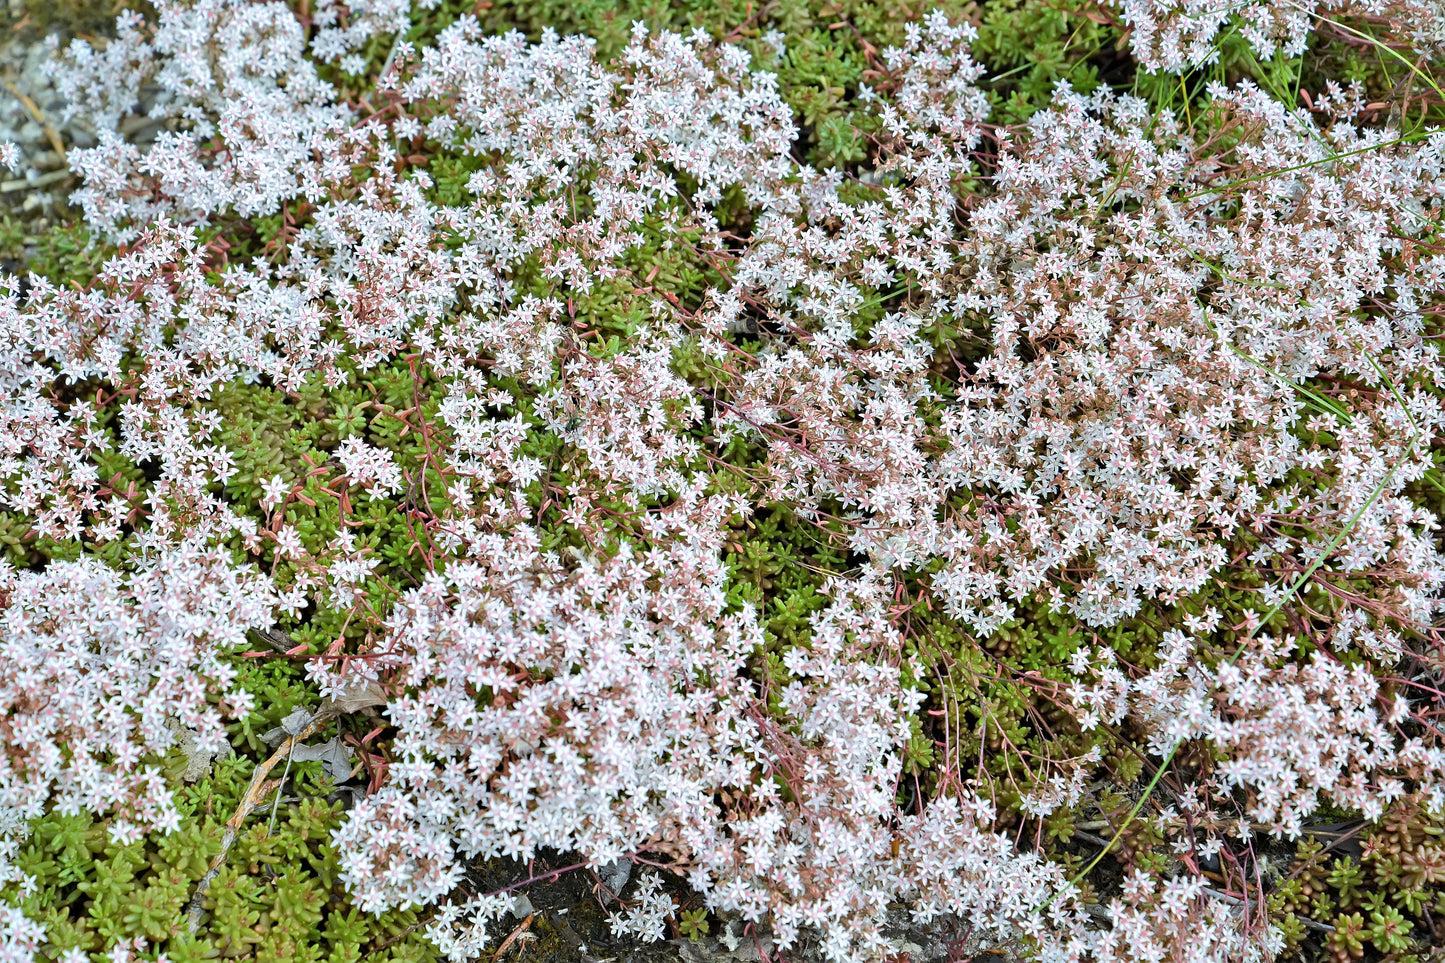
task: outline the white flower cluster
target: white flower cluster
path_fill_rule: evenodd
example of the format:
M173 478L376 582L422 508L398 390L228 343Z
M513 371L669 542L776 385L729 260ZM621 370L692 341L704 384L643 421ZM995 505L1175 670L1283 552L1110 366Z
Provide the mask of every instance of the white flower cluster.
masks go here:
M44 926L26 917L19 908L0 903L0 963L32 963L41 945L45 932Z
M130 11L118 20L119 35L98 51L85 40L72 41L63 59L51 62L58 88L67 98L71 110L97 130L99 145L68 154L73 168L86 182L72 197L91 224L124 240L159 217L204 218L228 208L243 217L272 214L284 198L325 196L316 156L351 126L347 111L333 103L334 92L307 58L304 29L285 4L222 0L164 4L154 26ZM121 120L136 110L147 87L155 91L147 117L165 126L144 156L119 133ZM220 151L206 149L214 137L231 147Z
M1247 87L1214 91L1226 128L1245 135L1227 175L1165 115L1152 118L1143 102L1102 92L1089 99L1066 90L1000 153L993 191L977 202L960 234L947 181L959 149L942 133L919 133L912 188L854 210L832 201L833 231L775 220L759 228L717 310L725 322L747 305L799 334L732 359L724 426L769 441L770 497L804 509L841 505L858 520L853 546L886 568L945 561L931 585L954 615L986 633L1012 620L1015 604L1043 591L1090 623L1106 627L1136 612L1144 599L1177 600L1199 589L1226 561L1224 542L1247 527L1269 533L1252 561L1310 565L1326 542L1286 535L1285 520L1305 515L1343 539L1329 551L1330 571L1390 570L1385 605L1410 624L1430 624L1445 564L1430 534L1434 519L1402 494L1431 467L1429 441L1445 422L1440 400L1419 387L1443 376L1421 312L1445 267L1423 234L1439 215L1442 138L1403 150L1341 123L1325 132ZM848 320L868 301L878 273L905 275L930 295L927 305L885 315L859 344ZM963 331L951 350L970 353L953 399L940 397L930 379L928 330ZM1320 375L1365 387L1315 412L1297 385ZM1072 569L1077 589L1061 594L1056 573Z
M925 570L947 614L986 634L1039 594L1097 627L1197 591L1229 563L1227 540L1255 537L1253 563L1287 575L1314 566L1319 637L1375 656L1401 652L1403 631L1435 620L1445 568L1430 515L1405 494L1427 472L1445 408L1427 386L1445 380L1423 313L1445 287L1445 262L1428 235L1440 218L1442 138L1404 145L1341 121L1324 129L1246 86L1212 91L1227 156L1133 98L1060 90L1053 108L997 139L996 169L986 181L973 163L988 119L968 29L933 14L884 57L876 192L863 202L791 156L792 112L739 48L641 29L611 67L583 39L487 37L465 16L416 57L403 46L370 114L341 105L316 75L296 16L281 2L158 0L155 26L130 16L106 49L74 43L57 75L79 110L111 132L147 83L172 128L145 154L113 133L73 156L89 226L132 244L83 292L44 284L0 302L0 502L50 537L108 544L135 528L147 554L125 575L90 560L0 576L0 801L33 814L47 803L119 812L122 837L175 821L147 756L170 745L169 715L218 741L220 713L245 710L222 658L248 629L320 601L359 613L374 558L348 532L311 553L276 509L292 490L276 476L253 507L217 495L236 465L218 436L217 389L262 379L286 392L405 358L445 384L427 453L448 494L427 532L447 561L395 604L354 660L310 663L323 695L384 681L397 759L336 835L343 875L363 909L447 901L469 859L574 849L597 866L640 851L669 856L714 908L769 922L784 949L812 929L832 960L879 960L894 948L881 929L891 902L1027 938L1050 960L1188 958L1264 958L1279 946L1186 881L1131 880L1104 930L1091 925L1059 868L992 829L992 805L962 790L899 813L898 783L919 695L905 687L892 605L898 573ZM1207 669L1181 633L1142 681L1106 661L1075 699L1088 720L1142 717L1162 752L1184 738L1208 740L1229 758L1201 797L1243 786L1254 817L1288 834L1322 797L1372 811L1408 777L1439 801L1445 774L1434 742L1401 739L1375 711L1375 677L1262 640L1234 668ZM742 671L764 639L756 611L726 605L728 521L770 501L843 525L865 563L857 577L836 579L776 692ZM631 274L625 257L656 236L709 258L728 279L690 308ZM555 491L565 521L593 551L547 551L525 488L550 474L522 445L538 429L561 440L570 479ZM213 266L195 228L223 215L286 217L268 260ZM572 300L625 280L632 334L609 350L588 349ZM349 481L380 497L414 485L388 451L352 437L335 454ZM461 203L441 205L403 146L422 137L475 164ZM429 932L451 956L476 955L506 900L450 905ZM345 32L316 34L313 56L342 56L401 26L399 6L353 3ZM286 591L202 545L231 537L295 560L302 574ZM767 449L733 495L708 489L712 450L740 435ZM112 449L156 470L143 489L100 477L92 459ZM1078 798L1084 782L1073 773L1029 801L1038 812ZM723 235L716 210L740 198L753 217L748 238ZM700 357L713 391L674 370L681 351ZM656 935L656 899L618 925ZM521 283L524 266L552 286L545 297ZM604 518L629 534L609 545ZM100 419L117 403L116 438Z
M319 0L311 16L311 26L315 29L308 48L317 59L327 63L339 62L349 74L361 74L366 68L365 58L356 52L372 40L405 31L410 24L411 0Z
M1119 896L1110 903L1112 926L1095 950L1098 963L1132 963L1143 960L1169 960L1178 963L1220 963L1225 960L1240 963L1262 963L1277 957L1284 945L1277 932L1250 933L1250 921L1234 912L1230 904L1207 896L1202 879L1158 879L1137 871L1126 877Z
M390 451L369 445L355 437L344 440L337 450L336 456L345 469L350 481L361 486L370 494L394 494L402 488L401 470L396 464Z
M642 877L634 894L637 904L611 920L610 929L615 936L636 938L644 942L655 942L664 938L666 931L666 920L675 908L671 897L663 892L661 878L654 873L648 873Z
M1225 28L1232 24L1258 57L1268 59L1279 53L1292 57L1303 54L1310 36L1319 24L1364 17L1385 21L1392 27L1393 37L1427 54L1439 54L1445 34L1445 10L1437 0L1254 0L1113 0L1129 30L1130 48L1141 65L1150 71L1181 72L1218 61Z
M1257 828L1290 838L1299 837L1305 819L1327 802L1377 820L1391 803L1407 795L1407 782L1416 782L1427 805L1439 810L1445 802L1445 755L1434 741L1401 735L1400 724L1410 718L1410 704L1400 696L1383 713L1380 683L1363 664L1348 669L1332 653L1318 652L1303 666L1289 660L1296 643L1266 636L1241 647L1238 658L1210 669L1198 664L1191 638L1176 630L1169 633L1160 667L1131 680L1109 650L1100 650L1089 668L1090 683L1077 686L1073 695L1090 729L1101 721L1113 725L1130 716L1147 731L1151 751L1161 755L1187 740L1204 739L1226 760L1195 788L1201 813L1227 807L1236 789L1247 793L1249 816ZM1080 652L1080 669L1088 658Z
M149 830L174 830L179 818L160 770L147 759L177 743L173 719L192 731L198 751L217 751L226 740L222 719L249 711L250 694L234 686L235 671L222 657L244 642L246 630L268 626L274 618L274 594L261 574L234 566L224 553L185 545L160 550L124 575L92 559L54 563L41 573L17 572L5 562L0 571L0 733L5 749L0 755L0 829L11 842L22 834L24 822L55 807L65 811L116 812L110 835L121 843L132 842ZM15 878L5 865L0 878Z

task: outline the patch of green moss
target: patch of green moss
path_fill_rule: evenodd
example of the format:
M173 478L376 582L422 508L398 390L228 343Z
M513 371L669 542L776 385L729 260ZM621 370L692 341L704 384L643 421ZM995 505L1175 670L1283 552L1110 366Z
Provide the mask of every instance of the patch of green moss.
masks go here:
M271 751L255 737L299 704L316 705L316 691L302 682L298 666L284 659L261 663L241 661L242 683L256 695L258 710L232 728L234 755L214 762L206 776L191 785L181 781L187 761L178 749L158 761L174 792L181 825L172 834L155 833L125 846L111 840L108 819L54 811L34 821L16 864L37 882L34 891L18 901L28 915L48 928L42 959L55 959L65 950L80 949L97 962L118 942L144 938L149 960L162 953L174 963L208 960L253 960L259 963L358 963L362 960L433 963L437 952L416 930L421 918L415 909L395 910L376 916L361 913L352 904L339 878L339 857L329 841L345 812L319 762L294 763L281 793L281 806L272 827L266 809L250 816L204 895L199 926L192 933L188 924L194 893L221 849L224 825L239 805L257 760Z

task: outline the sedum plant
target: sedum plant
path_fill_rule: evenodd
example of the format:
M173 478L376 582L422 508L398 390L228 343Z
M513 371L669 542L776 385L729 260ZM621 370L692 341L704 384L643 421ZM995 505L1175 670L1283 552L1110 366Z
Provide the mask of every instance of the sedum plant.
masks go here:
M959 919L1039 960L1265 960L1310 941L1338 957L1409 953L1433 937L1445 755L1439 739L1439 481L1442 134L1375 123L1363 88L1331 84L1300 106L1275 96L1274 76L1221 78L1173 102L1098 82L1097 63L1039 95L1043 66L1009 96L1004 126L972 24L937 12L903 26L887 47L774 28L750 45L635 25L608 57L588 37L486 32L474 15L399 5L162 0L153 19L125 13L109 43L73 42L52 67L76 114L100 131L95 148L71 151L81 219L106 257L78 284L36 272L0 300L0 502L7 559L0 570L0 863L7 958L473 958L492 951L517 891L474 886L477 867L561 851L596 869L626 858L649 867L612 921L616 935L652 941L701 917L677 914L659 872L685 880L708 912L740 915L789 954L807 943L832 960L880 960L900 951L888 911ZM1097 11L1090 38L1131 47L1146 75L1202 66L1226 21L1262 61L1308 42L1309 13L1261 5L1234 14L1122 10L1127 29ZM1324 815L1369 825L1368 874L1308 843ZM166 131L144 152L119 134L142 93ZM1389 15L1387 41L1433 52L1405 13ZM1303 838L1287 878L1268 849Z

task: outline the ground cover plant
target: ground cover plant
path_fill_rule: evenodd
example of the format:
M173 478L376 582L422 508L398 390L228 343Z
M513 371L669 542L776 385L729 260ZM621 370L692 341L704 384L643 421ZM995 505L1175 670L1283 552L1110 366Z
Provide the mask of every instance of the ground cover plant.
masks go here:
M956 921L959 957L982 948L1038 960L1424 960L1445 941L1445 747L1442 743L1442 314L1442 9L1428 3L998 2L923 8L903 2L647 3L162 0L124 10L103 34L76 10L34 7L76 35L54 45L53 75L97 146L71 149L73 224L26 250L0 301L0 959L436 960L582 951L524 938L528 882L595 873L598 915L621 941L696 938L734 919L781 958L882 961L907 955L892 919ZM121 133L141 109L163 129L143 148Z

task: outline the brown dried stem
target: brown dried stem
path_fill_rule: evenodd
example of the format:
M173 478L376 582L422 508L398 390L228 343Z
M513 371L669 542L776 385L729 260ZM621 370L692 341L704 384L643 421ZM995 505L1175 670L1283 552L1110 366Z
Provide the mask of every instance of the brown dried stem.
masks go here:
M250 783L235 812L225 825L220 852L213 858L207 872L199 882L188 906L188 930L193 937L199 930L205 895L212 881L219 872L245 821L260 806L273 789L279 788L281 780L267 780L267 776L275 766L290 756L295 746L317 734L341 713L335 705L324 705L300 731L284 740L269 758L257 765Z

